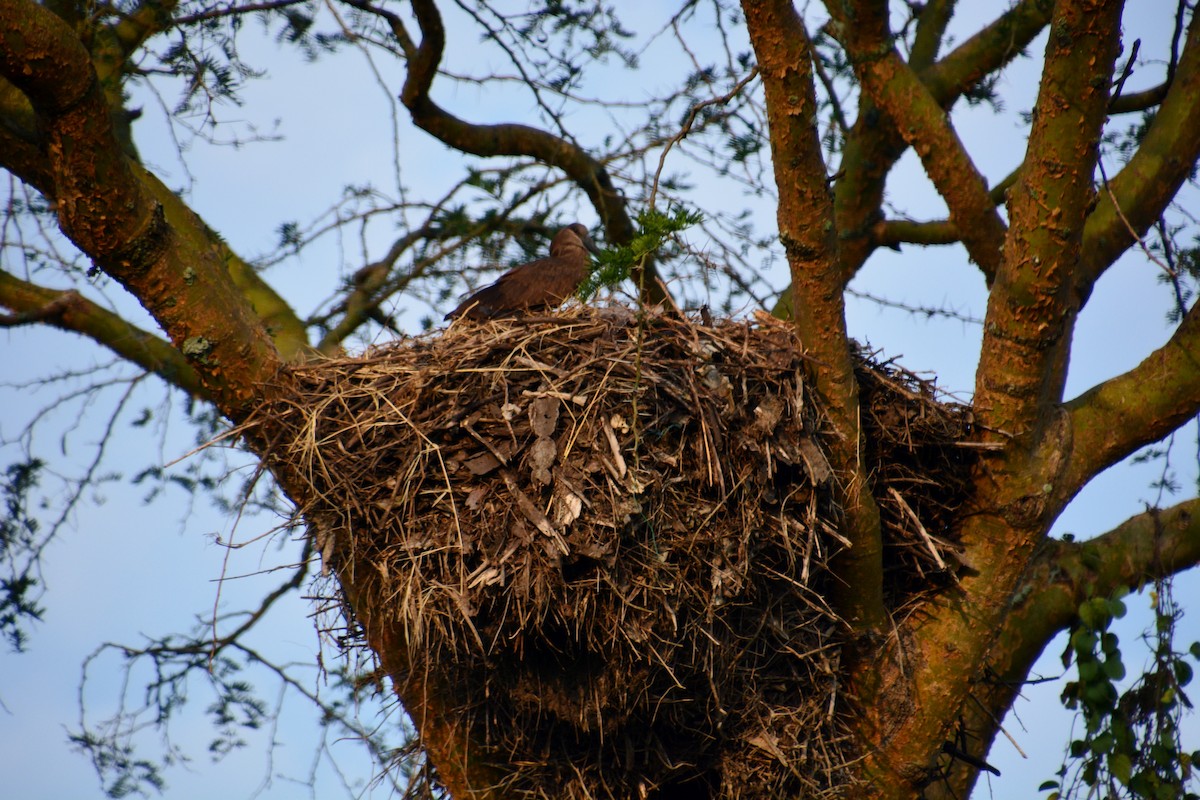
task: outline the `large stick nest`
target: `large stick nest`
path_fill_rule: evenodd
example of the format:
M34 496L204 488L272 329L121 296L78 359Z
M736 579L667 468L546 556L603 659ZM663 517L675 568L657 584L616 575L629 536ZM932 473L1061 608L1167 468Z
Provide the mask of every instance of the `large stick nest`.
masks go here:
M297 370L301 393L261 412L272 429L285 431L275 455L304 468L317 502L310 510L327 556L340 536L357 568L377 571L371 615L389 615L407 634L410 661L459 689L447 712L468 723L500 762L515 764L508 790L549 797L675 797L680 789L711 797L817 796L843 788L842 768L856 756L839 717L838 654L845 628L826 603L830 558L844 545L824 441L834 435L807 380L811 369L790 326L767 318L707 325L679 319L584 309L547 318L453 326L445 333L401 340L358 357L316 363ZM952 582L956 548L950 524L963 492L969 449L960 446L970 423L966 407L938 401L930 383L859 353L862 423L874 492L884 519L886 593L897 614Z

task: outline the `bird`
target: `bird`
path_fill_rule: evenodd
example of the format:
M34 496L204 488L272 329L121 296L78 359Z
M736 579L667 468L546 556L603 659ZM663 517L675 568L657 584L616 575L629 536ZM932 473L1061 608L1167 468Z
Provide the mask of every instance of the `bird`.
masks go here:
M589 274L588 252L595 253L599 252L586 227L580 223L573 223L558 231L551 242L549 256L514 267L491 284L480 289L465 299L443 319L450 320L462 317L474 320L484 320L515 316L530 311L556 308L575 292Z

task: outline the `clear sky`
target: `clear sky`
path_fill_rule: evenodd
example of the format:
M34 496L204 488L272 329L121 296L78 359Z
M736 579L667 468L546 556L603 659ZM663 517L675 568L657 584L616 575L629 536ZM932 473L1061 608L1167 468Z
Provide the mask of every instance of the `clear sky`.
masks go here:
M80 665L103 641L131 644L210 620L213 607L236 609L274 586L279 575L262 571L295 559L299 547L279 535L228 553L216 540L247 542L276 523L260 517L234 525L229 515L173 489L145 506L146 487L116 479L89 493L45 556L46 614L23 654L0 653L0 759L7 797L80 798L99 796L95 773L67 742L67 730L78 729ZM353 51L311 65L267 39L248 46L248 60L270 75L247 86L244 107L223 109L219 136L249 122L283 140L217 148L196 138L186 142L186 172L161 114L159 98L140 90L135 99L147 112L135 129L143 156L243 257L271 252L279 222L320 218L347 185L373 184L386 193L399 194L392 155L399 150L404 187L430 197L461 170L461 158L409 126L393 124L402 69L375 57L384 85L373 78L361 53ZM191 687L196 701L172 730L172 743L194 760L167 773L169 798L330 796L344 783L371 796L372 768L351 741L323 741L310 709L294 696L288 699L278 725L214 768L206 752L210 732L202 718L204 686ZM1104 277L1080 318L1067 392L1070 396L1133 366L1171 334L1164 318L1171 298L1154 279L1156 266L1134 252ZM968 398L980 345L977 323L916 316L851 297L848 306L849 331L914 370L931 372L946 390ZM1029 687L1004 726L1017 745L1000 739L990 758L1004 776L981 781L975 797L1031 798L1059 766L1072 718L1058 705L1061 681ZM949 306L977 319L984 313L984 284L960 248L877 253L851 288L905 303ZM54 369L79 369L108 361L107 355L68 333L22 328L0 331L0 431L8 438L59 389L30 390L23 383ZM149 380L135 388L103 470L129 475L150 464L171 466L194 448L194 433L179 419L179 397L170 412L161 407L161 388ZM265 275L303 314L324 300L342 277L382 253L398 230L396 225L374 225L360 239L329 237L299 258L286 258ZM985 109L957 109L954 123L990 181L1002 179L1022 158L1025 128L1018 115L1034 102L1037 60L1008 69L998 85L1009 113L998 118ZM1086 537L1104 532L1154 501L1161 462L1118 465L1094 481L1065 512L1054 530ZM49 419L43 444L57 469L81 474L124 385L88 407L67 404ZM315 665L318 646L309 603L296 597L275 610L253 641L282 660ZM502 90L438 85L438 99L470 121L535 121L528 100ZM648 91L641 81L670 82L690 67L668 55L665 46L643 54L644 72L598 71L607 93L636 101ZM919 219L939 218L945 210L910 152L889 184L889 201ZM751 206L760 232L774 228L774 209L767 200L731 195L728 185L696 172L698 207L730 211ZM108 655L94 663L85 690L90 714L105 717L122 689L118 658ZM451 15L447 65L481 73L497 59ZM1195 425L1180 432L1171 465L1183 489L1182 499L1196 491ZM1130 4L1125 41L1160 38L1172 21L1167 13L1143 13L1152 3ZM1145 596L1130 600L1131 617L1118 627L1128 654L1148 618ZM401 323L413 330L430 307L405 298L395 308ZM654 4L643 4L628 21L638 31L659 27L663 17ZM1200 602L1200 581L1194 572L1181 577L1176 593L1186 607ZM146 328L153 324L114 285L99 287ZM1061 641L1051 644L1035 674L1061 675ZM1158 82L1161 65L1148 64L1132 77L1127 92ZM129 428L128 422L143 405L156 409L151 430ZM1194 614L1179 635L1182 648L1200 637ZM250 676L272 699L278 692L269 676ZM965 17L955 23L959 41L978 24ZM141 672L128 683L129 695L141 697ZM1200 732L1194 719L1188 723L1192 745L1200 748ZM779 287L786 279L779 259L770 278ZM594 214L581 206L581 220L594 227ZM376 708L363 707L362 718L370 725ZM321 688L313 668L309 690ZM154 730L137 736L153 743Z

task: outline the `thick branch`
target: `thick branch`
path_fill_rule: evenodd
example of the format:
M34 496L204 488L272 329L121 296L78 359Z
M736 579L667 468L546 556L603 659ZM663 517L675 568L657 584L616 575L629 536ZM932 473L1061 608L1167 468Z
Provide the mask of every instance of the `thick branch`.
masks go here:
M1020 56L1025 47L1037 36L1049 21L1053 4L1052 0L1021 0L930 67L921 71L921 79L941 105L946 108L968 90L973 88L985 77Z
M947 220L926 221L906 220L884 220L875 224L872 234L873 241L882 246L898 249L900 245L908 243L927 246L951 244L960 241L959 229L954 223Z
M846 281L853 277L876 247L887 243L874 239L871 233L880 220L886 177L908 146L886 116L881 115L868 98L862 98L857 120L848 135L839 169L840 177L835 188L835 210L841 241L840 252ZM982 77L998 69L1017 56L1048 22L1052 3L1048 0L1021 0L994 21L957 47L940 61L921 70L921 78L941 106L947 110ZM913 67L920 66L933 45L928 39L937 28L923 17L917 35L920 42L914 44ZM775 314L790 314L790 297L785 296ZM1003 202L1003 192L998 200L995 186L990 194L997 204Z
M1082 260L1076 281L1080 305L1087 299L1096 280L1135 241L1134 234L1143 235L1173 199L1184 181L1190 177L1200 156L1200 126L1195 122L1200 116L1200 15L1193 15L1177 70L1164 99L1137 150L1127 164L1108 184L1108 191L1102 191L1095 209L1088 218L1084 233Z
M286 361L301 361L313 355L304 322L298 317L290 304L249 264L229 247L187 203L156 176L136 162L132 169L163 209L166 221L177 237L186 242L186 247L210 254L223 268L240 295L239 304L247 303L272 340L280 356Z
M136 177L162 206L167 223L177 235L199 250L209 249L225 266L234 284L246 298L274 340L281 355L288 360L302 358L310 352L305 326L282 297L269 286L255 270L229 248L178 195L137 162L131 161L130 168ZM0 165L50 199L55 199L54 178L49 160L39 145L34 114L28 99L12 84L0 77Z
M114 313L95 304L74 291L53 290L24 281L6 272L0 271L0 306L11 309L15 314L0 318L0 327L31 323L42 323L86 336L125 359L160 377L166 382L202 399L209 399L207 391L196 372L170 343L136 327Z
M779 198L778 223L791 271L797 329L808 353L821 365L815 376L816 387L826 404L838 434L832 454L842 481L842 505L846 514L844 531L853 544L835 560L835 607L848 622L860 629L881 629L886 620L882 597L882 566L879 512L862 465L857 382L854 375L845 324L842 275L832 205L816 127L812 123L817 111L807 32L789 0L745 3L747 24L764 83L771 147Z
M5 30L5 47L0 49L0 72L29 98L38 117L54 181L53 192L61 228L94 262L130 290L160 323L200 375L222 412L238 418L259 398L260 390L276 374L280 358L265 332L230 281L223 265L208 247L181 239L168 223L161 203L148 191L113 134L109 111L88 55L70 27L47 9L29 0L8 0L0 5L0 29Z
M1109 114L1114 115L1141 112L1159 105L1167 95L1171 82L1165 81L1162 83L1149 89L1121 95L1112 99L1109 105Z
M1004 264L990 295L976 389L976 408L986 426L1035 440L1046 410L1060 401L1075 310L1069 294L1081 245L1084 223L1094 192L1092 181L1107 106L1110 77L1119 46L1121 2L1083 0L1059 4L1056 10L1024 165L1010 196L1010 230L1004 246Z
M1071 430L1071 445L1066 468L1057 488L1063 504L1094 476L1147 444L1157 441L1200 412L1200 304L1195 304L1189 311L1170 339L1134 368L1095 387L1066 404Z
M996 639L980 632L1003 630L1016 589L1057 508L1047 493L1062 467L1062 444L1066 439L1066 420L1042 406L1052 366L1064 366L1053 346L1061 337L1064 287L1069 287L1071 258L1078 253L1117 40L1119 5L1095 9L1091 3L1066 1L1057 3L1029 155L1016 190L1026 208L1015 214L993 290L980 374L990 392L976 392L976 413L984 423L1021 433L1040 432L1026 440L1001 439L1007 447L977 472L972 512L962 519L961 538L973 570L959 577L960 593L946 597L940 613L910 619L900 634L903 664L897 656L883 665L877 688L863 706L905 710L882 719L867 719L871 746L864 766L882 798L911 797L928 778L932 758L949 735L955 709L961 711L984 672ZM1032 390L1008 392L1030 370L1037 378ZM1000 355L989 351L1002 333L1004 345L1025 348ZM1046 350L1037 349L1038 337L1050 340ZM1006 368L1017 377L1013 383L1005 382ZM1049 234L1030 229L1042 226L1053 228ZM1059 252L1074 242L1074 252ZM1017 351L1028 360L1018 363Z
M920 221L899 219L893 220L881 220L872 228L872 240L875 245L898 249L899 245L906 243L925 245L951 244L961 240L957 226L949 220ZM1003 203L1009 187L1014 184L1020 169L1013 172L990 190L988 195L996 206Z
M831 3L828 7L835 20L831 27L845 48L865 93L889 118L907 144L914 148L931 180L948 205L951 219L957 226L970 256L988 276L995 275L1001 262L1005 231L1004 223L990 199L985 181L970 158L941 105L888 41L888 33L881 14L868 19L864 14L853 14L840 3Z
M909 60L912 67L920 71L930 66L935 60L944 38L946 30L954 12L955 0L933 0L919 8L915 34Z

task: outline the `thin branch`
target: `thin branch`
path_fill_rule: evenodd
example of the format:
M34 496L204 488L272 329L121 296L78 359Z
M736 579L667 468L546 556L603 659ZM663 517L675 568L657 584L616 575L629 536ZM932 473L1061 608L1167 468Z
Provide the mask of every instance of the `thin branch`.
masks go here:
M1074 282L1081 308L1089 297L1096 281L1159 217L1191 174L1200 155L1200 125L1195 124L1200 112L1200 15L1194 15L1188 27L1186 41L1169 89L1133 156L1108 184L1110 192L1104 193L1088 218L1084 232L1080 267Z
M691 131L697 116L704 108L716 105L724 105L740 93L759 73L758 68L754 67L728 92L723 95L705 100L697 103L692 106L685 121L678 132L670 139L666 143L661 152L657 168L654 175L648 202L649 208L654 208L659 186L660 177L668 154L672 147L684 139Z

